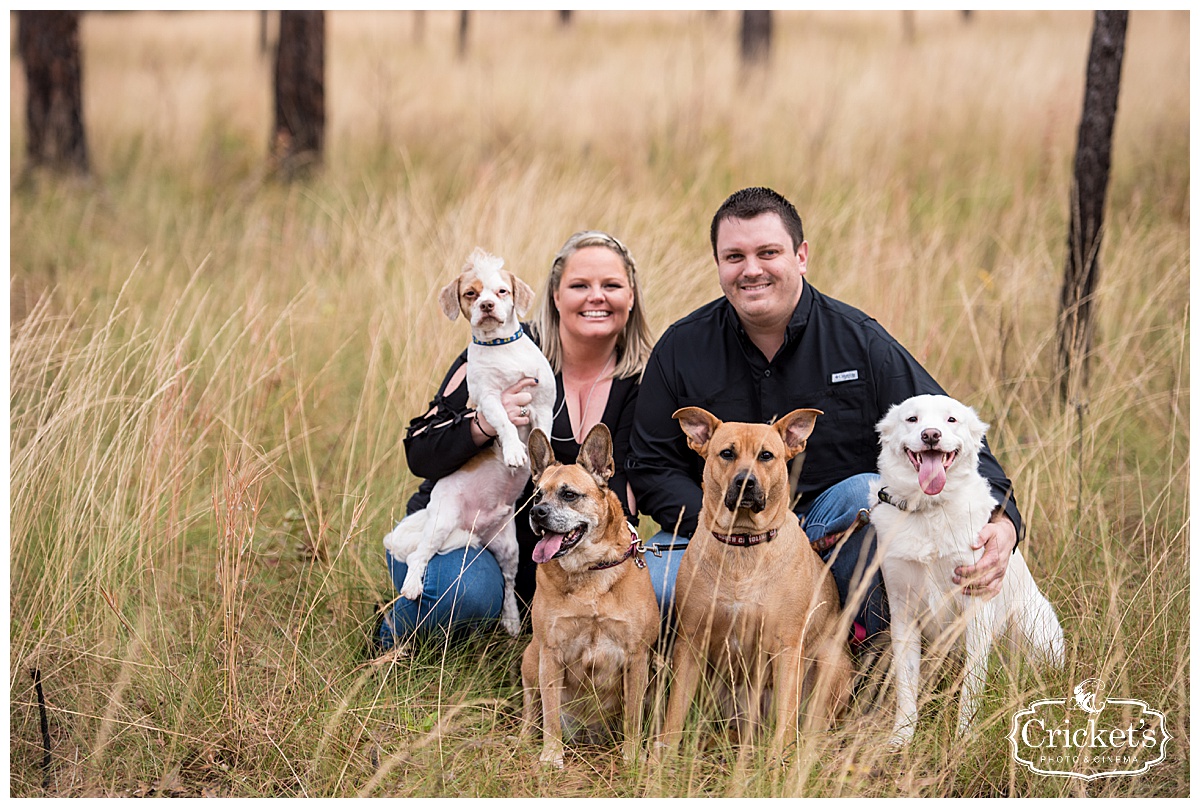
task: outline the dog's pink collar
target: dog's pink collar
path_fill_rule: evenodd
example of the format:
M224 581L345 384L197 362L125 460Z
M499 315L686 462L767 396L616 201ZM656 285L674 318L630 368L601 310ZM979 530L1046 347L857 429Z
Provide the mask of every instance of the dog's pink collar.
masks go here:
M497 346L511 343L520 339L524 334L522 325L518 325L518 329L512 336L488 340L479 340L473 336L472 340L474 344L484 346Z
M712 535L719 541L728 545L737 546L751 546L768 542L774 539L778 533L778 529L771 529L764 533L758 534L722 534L712 531Z
M608 562L603 562L589 567L589 570L596 571L614 567L633 557L637 566L642 569L646 569L646 564L642 556L644 550L640 545L640 538L632 526L627 524L630 530L631 536L631 542L625 554L620 558L616 560Z

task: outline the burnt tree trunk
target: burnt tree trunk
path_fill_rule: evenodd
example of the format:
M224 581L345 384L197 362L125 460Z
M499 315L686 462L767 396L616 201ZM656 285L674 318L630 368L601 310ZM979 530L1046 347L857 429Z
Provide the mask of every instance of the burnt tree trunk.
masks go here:
M284 177L289 179L319 163L322 158L326 120L324 79L325 45L324 11L280 11L278 40L275 65L275 122L271 150L272 163Z
M418 45L423 44L425 36L426 22L426 16L427 12L424 10L415 10L413 22L413 42Z
M26 116L27 130L27 156L30 168L42 166L85 173L89 172L89 159L82 113L82 84L79 27L80 11L19 11L18 47L24 67L27 86Z
M765 64L769 57L772 35L772 11L743 11L740 35L740 53L743 66L758 65Z
M1112 137L1117 105L1128 15L1128 11L1096 11L1088 63L1085 94L1079 129L1070 200L1068 251L1061 294L1058 339L1061 394L1064 401L1084 391L1088 382L1088 361L1093 339L1092 307L1099 269L1098 259L1103 231L1104 208L1110 170Z
M468 46L469 26L469 11L461 10L459 16L459 20L457 36L457 54L460 59L465 58Z

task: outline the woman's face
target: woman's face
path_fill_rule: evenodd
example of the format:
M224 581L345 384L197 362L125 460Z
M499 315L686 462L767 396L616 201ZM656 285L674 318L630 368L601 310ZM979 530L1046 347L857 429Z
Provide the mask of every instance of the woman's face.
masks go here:
M634 291L629 282L623 261L614 251L602 246L592 246L579 249L566 261L558 288L553 297L560 316L560 334L581 339L609 339L619 334L625 326L634 303Z

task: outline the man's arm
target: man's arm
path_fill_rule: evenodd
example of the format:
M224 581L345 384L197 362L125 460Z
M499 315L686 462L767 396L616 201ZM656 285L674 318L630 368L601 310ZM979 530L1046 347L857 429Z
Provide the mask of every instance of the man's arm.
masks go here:
M640 512L648 514L666 531L689 537L695 532L702 500L700 481L696 471L699 459L687 447L682 430L671 416L680 405L674 388L670 350L672 341L667 333L659 342L650 357L639 389L626 472Z
M927 394L948 395L940 385L904 348L876 323L872 323L878 330L872 346L873 361L877 361L876 384L877 407L880 417L892 405L915 395ZM1016 503L1013 484L993 454L985 437L979 457L979 471L989 483L994 498L1000 505L1000 512L1008 518L1014 533L1013 549L1022 540L1025 531L1022 518Z

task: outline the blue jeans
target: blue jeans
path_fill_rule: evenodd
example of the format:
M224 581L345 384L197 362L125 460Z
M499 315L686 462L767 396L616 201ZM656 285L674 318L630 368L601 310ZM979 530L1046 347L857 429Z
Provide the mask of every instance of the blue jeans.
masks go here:
M416 602L400 597L389 607L381 624L379 640L383 650L391 649L397 638L412 634L485 627L501 616L504 582L500 568L492 554L483 548L462 548L434 556L429 562L424 578L422 595ZM407 565L385 550L385 557L397 595L407 572Z
M872 570L876 546L874 527L869 524L856 531L845 541L822 554L822 559L830 566L844 609L853 593L858 595L851 607L855 609L855 621L863 630L858 640L868 638L886 629L889 623L889 614L881 571L876 567ZM801 511L802 524L810 541L815 541L827 535L839 533L850 527L861 508L867 508L871 482L878 480L878 475L867 473L853 476L825 490ZM674 538L670 533L660 532L645 544L652 549L660 549L660 557L648 551L645 557L660 608L665 618L674 602L675 580L688 540L682 537ZM869 573L863 584L862 571Z

